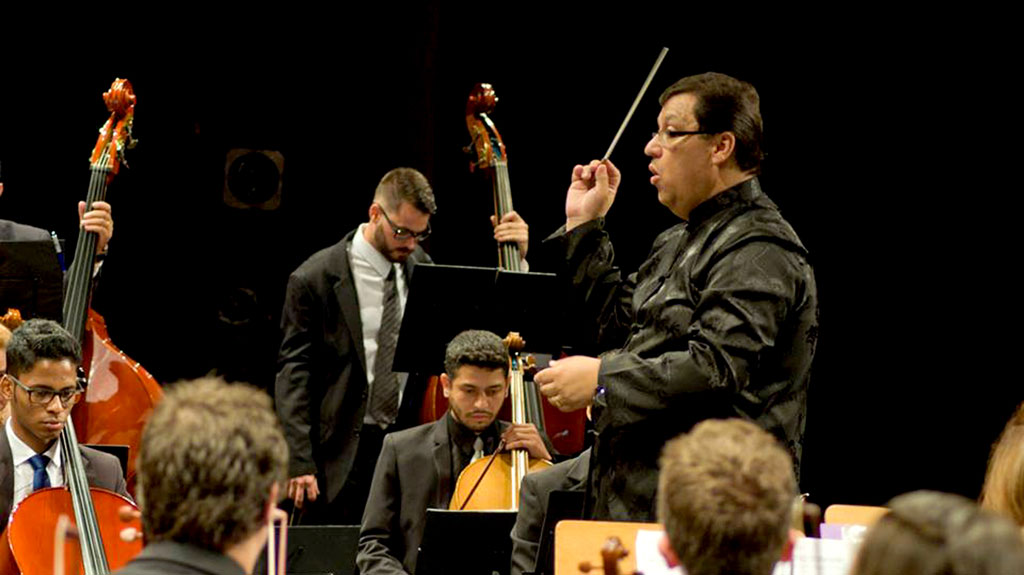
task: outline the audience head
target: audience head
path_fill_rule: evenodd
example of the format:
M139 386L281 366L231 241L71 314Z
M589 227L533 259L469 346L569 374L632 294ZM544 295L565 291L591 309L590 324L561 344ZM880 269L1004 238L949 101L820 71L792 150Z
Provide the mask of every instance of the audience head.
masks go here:
M658 515L667 532L661 549L671 563L680 563L689 575L708 575L726 573L740 573L748 575L770 575L774 565L781 557L787 542L792 509L797 493L791 458L774 437L748 421L737 419L707 420L665 445L661 459L658 494Z
M147 542L174 541L221 552L261 532L266 527L269 515L276 506L278 491L287 479L288 449L269 397L265 393L243 384L228 384L219 379L208 378L174 384L156 406L144 428L137 464L138 495Z
M972 501L957 495L928 491L917 491L896 497L889 503L890 511L869 530L858 552L850 575L879 575L895 573L903 575L1011 575L1024 573L1024 541L1018 528L1006 518L982 509Z

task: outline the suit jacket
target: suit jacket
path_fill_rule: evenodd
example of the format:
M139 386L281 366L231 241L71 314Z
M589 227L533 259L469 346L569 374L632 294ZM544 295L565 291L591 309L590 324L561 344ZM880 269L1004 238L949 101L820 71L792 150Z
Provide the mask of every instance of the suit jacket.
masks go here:
M557 490L584 490L589 468L590 448L576 457L556 464L549 468L525 476L520 486L520 502L516 522L511 535L513 545L511 560L511 575L521 575L534 572L550 493Z
M0 241L28 241L51 240L50 234L42 229L5 220L0 220Z
M375 470L368 500L364 512L356 564L363 575L401 574L415 572L418 549L423 536L427 508L447 509L458 477L452 477L452 461L446 415L437 421L386 435ZM508 424L500 421L500 430Z
M80 446L87 481L90 486L104 488L130 498L119 460L115 456L84 446ZM14 493L14 464L10 444L5 431L0 427L0 526L0 530L5 529L11 512Z
M355 229L338 243L314 254L290 275L281 320L283 336L278 362L276 385L276 407L290 451L290 477L317 473L328 502L333 501L345 483L355 458L368 398L367 370L359 305L348 253ZM408 427L415 418L422 391L410 376L395 428ZM407 281L416 263L432 261L418 245L404 265Z

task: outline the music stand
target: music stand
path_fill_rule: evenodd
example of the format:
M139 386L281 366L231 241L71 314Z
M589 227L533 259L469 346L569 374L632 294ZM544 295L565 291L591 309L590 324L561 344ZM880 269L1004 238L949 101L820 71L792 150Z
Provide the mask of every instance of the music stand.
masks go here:
M548 495L548 505L541 533L541 538L534 568L534 575L552 575L554 571L554 538L556 525L563 520L577 520L582 519L585 494L583 490L555 490Z
M0 241L0 315L10 308L18 309L24 319L43 318L62 322L63 276L52 241L46 240L37 241Z
M436 374L443 371L443 359L447 344L459 333L468 329L484 329L504 337L511 331L519 332L531 352L557 353L561 348L564 311L562 283L555 274L507 271L496 268L418 264L413 270L392 370L399 372Z
M296 526L288 528L286 570L289 575L353 575L357 573L355 562L358 545L360 526L318 526ZM267 573L266 551L265 547L253 571L254 575ZM275 542L279 536L279 528L275 527Z
M455 573L462 575L508 575L511 567L511 543L510 534L515 523L517 512L513 510L505 511L464 511L428 509L423 537L419 549L415 571L417 575L449 575ZM452 552L454 542L458 550L457 554Z

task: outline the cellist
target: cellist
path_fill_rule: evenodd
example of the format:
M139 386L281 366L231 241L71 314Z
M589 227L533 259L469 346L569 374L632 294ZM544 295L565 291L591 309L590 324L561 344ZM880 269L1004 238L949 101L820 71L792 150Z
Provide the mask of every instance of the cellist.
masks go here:
M10 406L10 417L0 436L0 525L6 526L12 507L38 488L64 486L60 437L72 408L82 395L77 371L82 360L79 343L60 325L50 320L31 319L13 332L6 350L7 370L0 379L0 393ZM117 457L82 446L81 453L87 464L86 474L89 484L128 496L123 472Z
M375 470L362 522L357 560L360 573L370 575L411 573L415 571L418 548L423 535L423 518L428 508L447 509L459 473L474 460L494 452L500 445L507 449L526 449L532 457L551 460L550 450L533 424L514 425L496 419L508 391L508 355L502 340L490 331L471 330L460 333L447 345L444 372L441 382L449 404L449 412L438 421L387 435Z

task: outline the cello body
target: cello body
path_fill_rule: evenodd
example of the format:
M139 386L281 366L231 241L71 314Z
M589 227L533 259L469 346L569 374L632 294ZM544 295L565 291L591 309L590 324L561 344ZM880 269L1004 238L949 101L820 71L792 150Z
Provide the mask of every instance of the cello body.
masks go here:
M0 539L0 565L3 575L22 573L29 575L48 575L54 573L54 522L44 522L33 520L42 517L68 516L74 524L74 514L70 492L66 488L57 487L38 490L18 504L12 511L9 527ZM131 501L112 491L93 487L90 491L109 565L112 570L119 569L142 550L142 541L125 542L120 539L121 529L132 527L141 531L141 522L137 519L127 522L120 518L119 509L126 505L135 507ZM84 573L78 544L72 540L64 551L66 575Z

